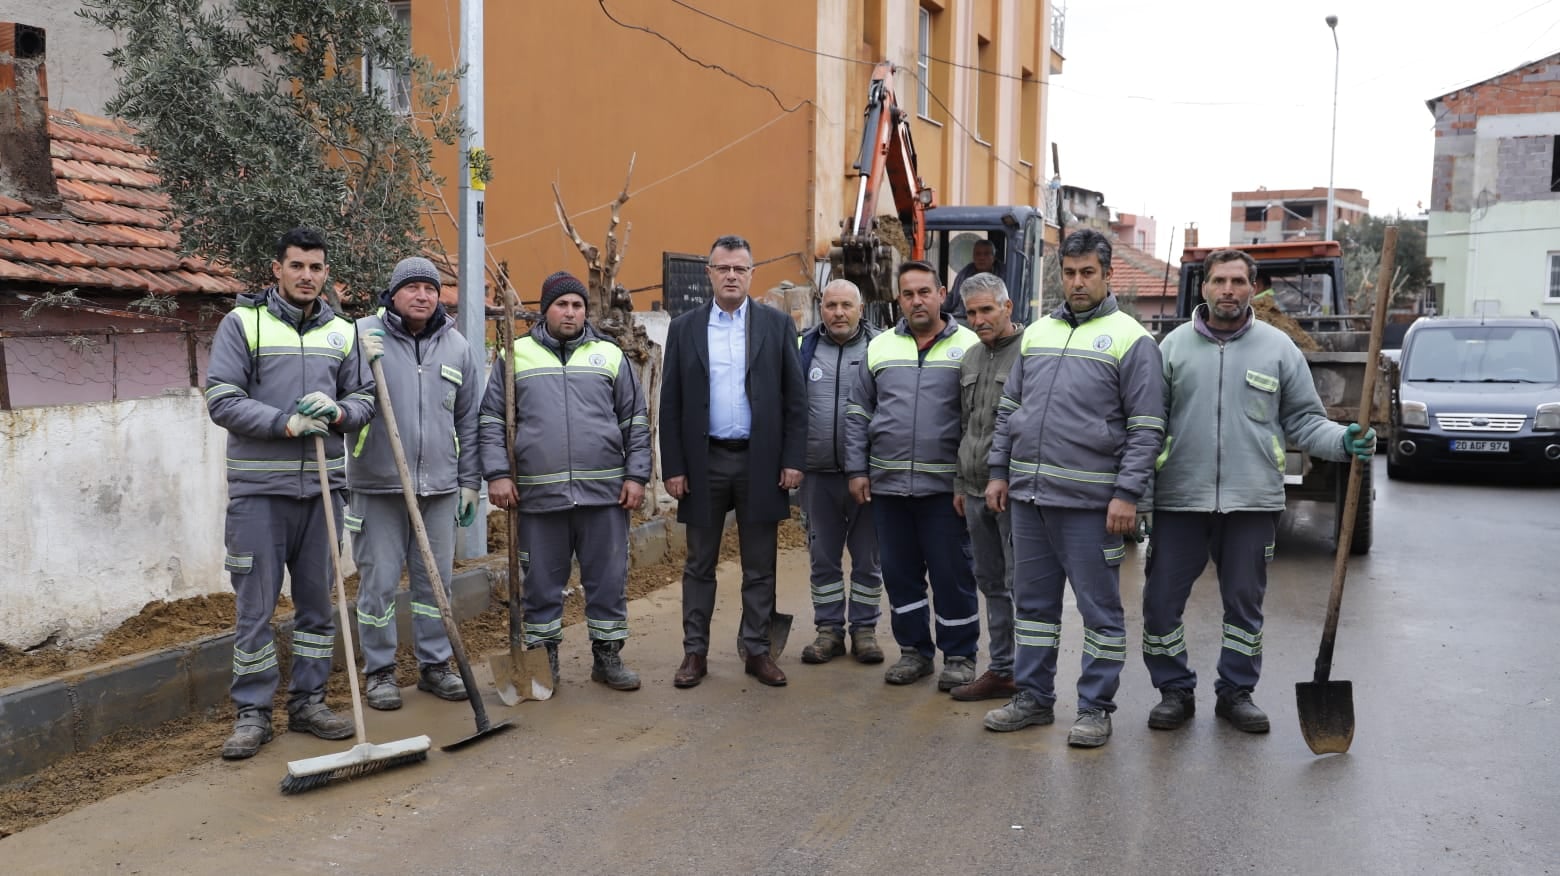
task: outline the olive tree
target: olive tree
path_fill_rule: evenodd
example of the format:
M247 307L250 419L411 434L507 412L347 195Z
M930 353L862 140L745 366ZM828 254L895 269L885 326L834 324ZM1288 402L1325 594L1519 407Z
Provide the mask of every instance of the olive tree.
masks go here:
M119 45L108 54L120 82L108 111L136 125L138 141L151 152L187 251L230 265L241 278L257 285L269 283L274 240L289 227L308 224L326 232L333 279L348 291L347 311L384 282L396 260L427 246L425 217L436 204L440 179L432 167L433 142L453 143L459 136L458 107L451 101L456 72L435 70L426 59L411 55L409 35L382 0L85 0L80 15L113 32ZM364 70L387 71L387 76L365 75Z

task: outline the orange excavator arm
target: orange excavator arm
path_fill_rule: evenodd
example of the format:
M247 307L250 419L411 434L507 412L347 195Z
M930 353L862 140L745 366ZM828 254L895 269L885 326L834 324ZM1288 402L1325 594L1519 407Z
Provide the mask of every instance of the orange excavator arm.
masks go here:
M894 276L898 262L898 251L877 236L877 201L885 181L893 195L895 208L911 250L911 258L924 259L926 243L925 211L934 205L934 192L920 179L908 116L898 103L892 86L893 63L885 61L875 66L864 116L861 146L854 168L858 173L858 190L852 215L842 223L842 235L830 253L836 272L855 282L869 301L886 301L894 299Z

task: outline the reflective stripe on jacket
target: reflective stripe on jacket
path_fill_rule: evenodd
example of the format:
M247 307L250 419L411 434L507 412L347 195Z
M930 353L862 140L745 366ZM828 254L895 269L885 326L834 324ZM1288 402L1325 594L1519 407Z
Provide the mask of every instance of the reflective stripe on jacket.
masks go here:
M587 325L580 337L561 346L539 322L528 335L515 341L512 358L516 400L516 483L522 512L547 512L575 507L617 504L624 478L646 483L650 476L649 425L646 403L633 371L619 347ZM505 369L499 362L493 367L481 407L479 438L482 474L489 481L510 475L505 434Z
M847 407L846 471L851 477L870 476L873 490L890 495L921 496L953 492L960 433L960 365L966 352L980 341L973 331L949 320L923 355L903 319L893 331L880 334L870 342Z
M240 294L234 309L223 318L214 336L208 365L205 395L211 420L228 431L226 458L229 497L268 495L308 498L320 496L313 437L286 437L286 424L301 397L318 390L335 400L343 415L324 438L331 490L345 488L345 454L342 433L357 430L375 415L374 385L367 366L357 357L353 324L337 315L322 298L316 300L308 319L272 286L259 294Z
M436 313L437 325L416 338L409 333L399 315L386 309L357 321L358 332L382 329L385 353L380 362L416 494L422 496L449 494L461 487L480 488L477 430L480 373L475 353L442 307ZM370 493L401 493L402 486L384 421L381 415L351 436L349 445L348 484L352 490Z
M1065 304L1024 331L1019 358L999 405L989 462L991 479L1009 480L1010 499L1048 506L1103 510L1114 497L1137 504L1151 490L1154 465L1164 434L1164 378L1159 348L1139 322L1119 311L1111 294L1091 311L1073 315Z
M1177 327L1162 342L1169 428L1160 460L1154 498L1156 510L1199 512L1278 511L1285 507L1284 479L1286 438L1312 456L1337 461L1348 459L1343 443L1346 426L1328 420L1303 354L1283 332L1251 316L1246 326L1222 342L1206 330L1206 304L1195 310L1193 322Z
M808 423L806 449L806 471L843 472L845 465L845 411L851 389L869 343L878 333L862 322L853 336L843 345L836 343L829 334L826 326L821 325L809 331L818 335L815 352L810 362L804 363L808 402ZM798 343L803 344L807 338L805 334L798 337Z

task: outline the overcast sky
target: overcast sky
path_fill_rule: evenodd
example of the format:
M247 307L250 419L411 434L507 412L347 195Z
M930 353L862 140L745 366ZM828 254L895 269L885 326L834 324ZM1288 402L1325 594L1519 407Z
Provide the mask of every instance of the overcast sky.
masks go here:
M1187 222L1197 222L1202 245L1227 243L1230 192L1238 190L1323 187L1327 186L1335 53L1325 16L1337 14L1340 57L1335 185L1363 190L1373 214L1417 214L1427 207L1433 151L1433 119L1424 101L1560 50L1560 3L1553 0L1351 0L1316 0L1166 2L1162 0L1071 0L1066 6L1064 74L1051 78L1048 136L1058 145L1063 182L1103 192L1112 210L1154 216L1158 224L1157 256L1166 257L1172 227L1179 252Z

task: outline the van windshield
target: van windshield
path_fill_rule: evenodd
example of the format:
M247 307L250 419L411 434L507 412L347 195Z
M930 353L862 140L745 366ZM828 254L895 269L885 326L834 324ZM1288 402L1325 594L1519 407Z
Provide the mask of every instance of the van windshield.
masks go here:
M1560 382L1560 355L1552 328L1536 325L1531 327L1474 325L1427 327L1415 332L1403 354L1403 379L1409 381L1547 383Z

